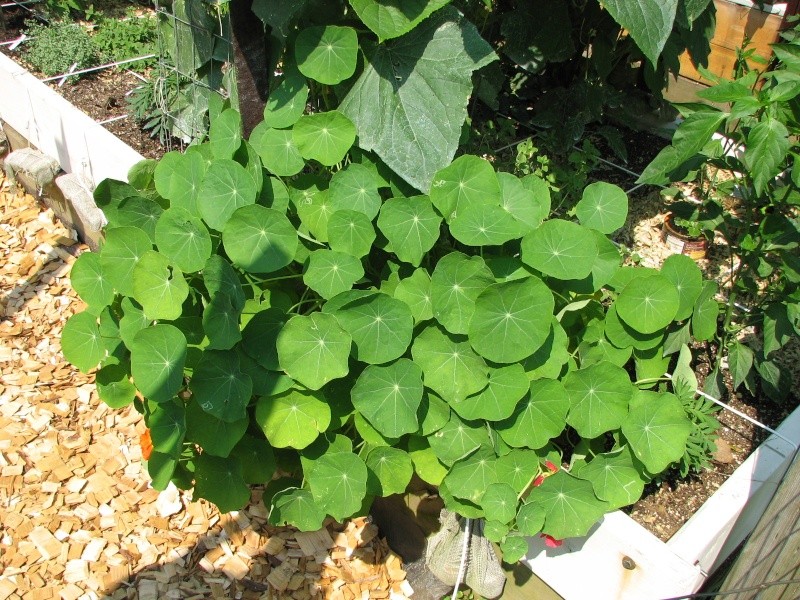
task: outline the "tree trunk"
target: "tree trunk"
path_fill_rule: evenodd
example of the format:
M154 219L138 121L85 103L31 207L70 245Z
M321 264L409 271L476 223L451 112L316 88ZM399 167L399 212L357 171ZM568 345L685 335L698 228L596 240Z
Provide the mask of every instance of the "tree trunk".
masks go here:
M269 74L268 70L269 60L266 37L263 23L251 10L252 0L231 0L231 21L233 36L232 43L236 73L239 108L242 118L245 138L249 135L255 125L262 120L264 107L269 91Z

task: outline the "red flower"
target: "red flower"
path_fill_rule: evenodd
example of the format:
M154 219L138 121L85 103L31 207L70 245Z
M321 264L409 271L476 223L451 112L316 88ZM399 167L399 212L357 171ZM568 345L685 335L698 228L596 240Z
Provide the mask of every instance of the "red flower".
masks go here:
M149 460L150 457L153 450L153 446L150 434L150 430L146 429L144 433L140 437L140 443L142 454L143 460Z
M543 482L545 478L544 475L538 475L534 480L532 486L536 487L540 486Z
M545 540L545 545L551 548L555 548L559 547L563 544L563 540L557 539L547 534L543 533L539 535Z
M546 468L552 473L554 473L558 471L558 467L552 462L548 460L545 463Z

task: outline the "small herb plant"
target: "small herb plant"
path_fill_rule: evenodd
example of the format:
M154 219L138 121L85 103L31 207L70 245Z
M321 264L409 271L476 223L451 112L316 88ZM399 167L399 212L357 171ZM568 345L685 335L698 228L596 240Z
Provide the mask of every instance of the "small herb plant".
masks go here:
M119 61L146 55L157 53L157 24L155 19L151 17L138 15L134 9L128 9L125 18L103 18L97 21L97 28L92 38L103 61L110 62ZM125 67L141 71L155 63L155 59L129 64Z
M705 72L715 85L698 93L701 98L723 105L725 109L699 103L677 106L685 118L676 131L671 145L662 150L642 174L640 182L662 184L683 180L699 182L700 199L697 203L686 205L685 223L705 232L718 232L727 241L730 274L726 283L729 290L721 304L721 323L703 334L721 346L714 371L705 384L715 396L721 394L721 370L726 362L736 389L743 385L753 394L760 388L770 397L783 400L791 389L790 375L775 359L777 351L800 332L800 216L800 147L797 142L800 129L796 108L800 94L800 31L796 28L783 33L785 42L773 45L776 58L773 71L750 70L742 60L740 76L728 81Z
M98 54L97 49L86 29L80 24L69 22L56 22L50 25L46 25L33 21L26 21L26 34L32 38L27 44L23 55L25 60L30 63L33 68L47 76L53 76L68 72L74 65L76 70L92 67L98 64Z
M64 356L83 371L95 370L99 396L112 407L134 406L144 414L153 448L147 466L157 490L172 481L229 512L249 501L249 484L267 484L271 522L313 531L329 515L340 520L367 510L373 497L402 492L414 472L438 488L448 508L464 516L487 518L486 535L500 543L507 560L516 561L528 549L524 536L543 533L556 539L583 534L605 512L636 501L646 481L682 458L693 427L678 396L655 387L685 340L715 324L713 289L690 258L672 256L661 270L620 266L620 253L607 237L627 219L627 197L618 187L600 182L587 186L571 220L550 217L550 192L541 178L499 172L478 156L464 155L435 173L429 194L412 193L376 156L352 148L357 130L340 111L292 116L268 105L265 122L243 141L239 113L219 106L207 142L133 167L128 183L105 180L94 196L110 220L100 252L82 254L72 270L72 283L88 307L68 320L61 337ZM269 127L280 114L282 128Z

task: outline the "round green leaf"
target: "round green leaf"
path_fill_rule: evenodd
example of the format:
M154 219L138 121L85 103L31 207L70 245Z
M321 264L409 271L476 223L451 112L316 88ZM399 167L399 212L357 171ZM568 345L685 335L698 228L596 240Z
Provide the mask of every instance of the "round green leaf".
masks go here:
M200 218L194 216L184 209L175 207L167 210L160 217L155 230L155 238L158 250L174 264L183 271L189 273L198 271L202 269L211 255L212 245L210 234Z
M430 190L430 199L439 212L448 221L470 205L487 205L500 206L502 198L499 181L492 165L485 159L470 155L462 155L454 160L451 164L437 172L433 179Z
M177 458L172 456L155 451L153 451L147 463L147 470L151 480L151 484L153 488L159 491L166 489L172 479L179 464Z
M244 167L253 179L257 193L256 203L259 200L264 186L264 175L262 163L258 154L248 141L243 140L239 148L234 154L233 159Z
M80 370L85 373L96 367L106 354L102 341L96 316L84 311L73 315L67 320L62 331L61 340L62 351L66 359Z
M497 482L489 485L486 489L480 503L488 518L505 523L509 523L515 518L517 511L517 494L512 486L504 482Z
M304 78L295 73L289 73L275 89L271 90L264 109L264 124L269 127L278 128L284 128L291 127L305 111L309 91Z
M197 198L207 165L199 153L191 152L185 154L175 151L167 153L159 160L154 172L154 181L156 189L160 196L170 201L170 208L181 208L187 211L193 216L197 214Z
M419 432L423 435L429 435L441 429L448 421L450 417L450 409L448 404L443 400L431 392L423 393L422 401L419 407L417 415L420 426Z
M301 175L295 181L290 190L290 198L304 227L319 241L324 242L328 241L327 232L328 221L335 211L330 201L329 192L325 189L326 181L314 175Z
M461 401L452 404L454 410L463 418L471 420L484 419L491 421L497 421L508 418L513 412L518 403L529 390L529 380L521 364L517 363L495 369L490 370L488 385L479 393L468 397Z
M284 213L258 205L252 205L237 209L230 217L222 232L223 245L227 254L235 265L249 272L256 273L269 273L280 269L291 263L295 255L298 243L298 238L294 227Z
M437 456L428 443L426 437L414 436L410 436L408 443L408 450L413 462L416 474L426 482L432 485L439 485L448 471L446 467L438 460Z
M239 277L230 264L226 259L216 254L211 256L202 272L203 277L203 281L207 290L212 298L222 292L228 296L235 311L241 312L245 304L245 297Z
M211 122L209 130L209 138L211 150L215 160L232 158L235 152L240 148L242 140L241 134L242 128L242 122L241 117L238 111L229 108L224 110L215 118Z
M524 232L523 228L515 218L502 207L493 205L469 204L455 214L450 221L450 232L457 241L469 246L484 246L501 245L509 241L522 237Z
M187 345L185 336L180 330L170 324L158 324L138 331L134 336L130 346L131 354L131 370L135 385L145 397L156 402L169 402L183 385L183 370L186 358Z
M120 364L108 364L97 371L96 376L96 382L99 398L111 408L122 408L133 402L136 392L136 387L130 382L129 366Z
M284 183L276 177L265 177L262 188L257 199L257 203L263 206L277 210L284 214L288 208L290 200L288 189Z
M246 418L246 409L252 394L252 382L249 376L241 371L239 357L235 351L205 350L195 368L189 386L193 394L193 398L203 410L215 417L229 423Z
M372 364L382 364L396 359L405 353L412 338L413 318L407 305L401 301L381 293L375 293L365 297L349 302L335 312L336 317L343 328L351 335L356 347L354 355L360 361Z
M622 448L613 452L598 454L587 464L577 469L573 469L573 473L583 479L590 481L598 498L608 502L610 511L633 504L640 498L643 492L645 481L634 464L629 445Z
M523 262L546 275L559 279L583 279L589 275L599 252L593 236L587 227L559 219L550 219L524 237L521 244Z
M132 348L133 339L136 333L141 330L150 325L152 321L146 317L138 304L134 304L134 302L131 298L123 297L121 304L123 315L119 323L119 334L128 349Z
M387 447L378 447L371 450L366 458L366 464L371 474L374 474L376 482L368 490L369 494L379 497L385 497L394 494L400 494L405 493L406 487L410 481L414 470L411 458L406 452L397 448Z
M570 406L569 396L560 381L549 379L538 379L530 383L530 393L518 404L510 417L496 424L495 428L505 442L513 447L537 449L545 446L549 441L562 433L566 424L566 416Z
M299 315L290 318L277 337L277 348L280 366L293 379L312 390L317 390L329 381L346 375L349 370L348 361L352 340L351 335L341 327L335 316L322 313L313 313L307 316Z
M171 265L167 257L155 251L149 250L141 255L133 270L133 298L142 305L145 315L152 320L174 320L181 316L183 303L189 295L189 287L182 273L178 268Z
M463 421L452 411L447 424L435 433L427 438L430 445L438 459L445 464L450 465L472 453L482 445L490 443L484 423Z
M273 497L269 513L269 524L280 526L287 524L297 527L301 531L315 531L320 529L326 516L326 511L315 501L310 489L289 488L276 493Z
M236 445L230 455L240 460L243 468L243 476L246 483L256 485L270 482L277 468L276 460L272 448L265 439L254 437L246 434Z
M581 437L590 439L619 427L627 415L629 402L634 390L629 374L622 368L607 362L602 362L581 369L570 371L563 381L570 403L570 408L566 421L576 429Z
M315 462L313 470L308 476L308 482L314 499L336 520L342 521L360 510L365 497L368 477L367 466L359 456L350 452L334 452L322 456Z
M212 349L226 350L232 348L241 338L239 319L241 312L241 308L237 308L233 300L228 293L220 291L214 294L204 308L202 318L202 329L209 342L208 347Z
M329 299L352 288L353 284L364 276L364 271L360 260L352 255L327 249L314 250L310 255L303 277L305 284L325 299Z
M528 542L524 537L517 535L509 535L501 542L500 547L503 557L504 563L513 564L523 559L526 555L529 549Z
M146 233L139 228L131 227L119 227L107 231L100 255L100 267L103 274L116 291L125 296L133 296L133 274L134 268L140 257L146 252L152 249L152 242Z
M376 238L375 230L370 220L364 213L353 210L341 209L333 213L329 218L327 224L327 239L332 250L345 253L358 258L368 255Z
M352 122L343 114L335 110L326 112L302 116L293 127L293 139L303 158L316 160L326 166L332 166L341 161L354 143L356 135L356 129Z
M289 447L301 450L311 444L330 423L331 415L330 408L322 394L293 389L283 394L272 397L263 397L259 399L256 406L255 419L272 446L279 448Z
M292 131L288 129L273 129L262 122L255 127L250 136L249 141L260 157L265 168L273 174L279 177L287 177L295 175L304 168L305 163L294 141Z
M155 226L160 216L163 212L163 208L159 204L152 200L139 196L133 196L123 200L118 206L115 214L113 223L110 223L107 229L118 227L136 227L146 232L151 241L154 241Z
M459 252L452 252L439 260L431 276L431 298L434 317L450 332L456 334L466 334L475 309L475 299L494 282L494 278L490 270L482 258L478 256L469 257Z
M336 172L331 179L329 188L331 203L336 211L347 209L363 213L371 220L377 216L381 206L381 198L375 180L375 176L369 168L356 163L351 163L347 167Z
M680 459L685 452L687 440L692 430L692 426L683 408L681 401L674 394L637 391L631 402L631 410L622 424L622 431L629 443L634 454L645 466L650 473L656 474L664 470L672 463Z
M269 308L255 314L242 331L242 349L264 368L275 371L280 369L278 358L277 339L279 334L289 317L288 313L276 308Z
M531 380L539 378L558 378L563 370L563 366L570 361L571 353L568 347L569 341L566 333L558 320L554 316L551 321L551 333L540 348L530 356L523 360L522 364Z
M502 363L510 363L519 361L535 352L545 341L551 329L550 320L554 307L553 295L547 286L538 278L532 276L528 278L495 284L486 288L475 300L474 311L469 327L469 339L473 348L486 359Z
M529 450L521 450L513 449L509 453L499 457L496 465L498 480L510 484L519 497L530 486L539 471L539 458L536 452Z
M539 503L526 502L520 506L517 514L516 521L517 528L523 535L534 536L540 533L544 525L545 519L545 512L543 507Z
M329 25L310 27L302 30L297 37L295 44L295 55L298 68L302 74L323 84L335 85L354 75L358 52L358 40L356 32L353 28Z
M147 422L154 450L168 455L179 456L186 432L186 418L185 409L182 403L171 401L155 405L147 418Z
M412 275L400 281L394 291L394 297L404 302L410 307L415 323L418 323L433 318L431 295L431 286L430 277L426 270L420 268L415 270Z
M651 275L653 276L636 278L626 285L620 294L616 302L616 308L618 316L635 330L645 334L651 334L664 329L670 324L675 317L680 305L680 297L675 285L667 278L661 275Z
M606 234L611 234L624 225L627 217L628 209L628 198L624 191L618 186L604 182L595 182L590 184L584 189L581 200L576 204L575 213L582 225L586 226Z
M87 303L92 309L98 310L110 304L114 298L114 288L104 275L99 254L92 252L83 252L74 263L70 272L70 282L83 301Z
M222 420L205 411L198 403L193 401L188 404L186 412L187 431L189 439L201 446L204 453L225 458L229 456L234 447L244 435L249 425L249 418L245 417L234 421L228 421Z
M475 504L480 504L487 489L493 484L497 482L496 463L496 457L493 451L486 449L480 449L475 453L454 463L451 468L443 483L452 495Z
M353 405L382 435L389 437L399 437L407 433L415 432L419 427L417 412L423 397L422 371L419 366L408 359L402 358L391 364L384 366L370 365L362 372L352 390L351 394Z
M715 298L717 291L717 285L715 282L707 281L703 283L703 288L694 305L691 323L692 334L695 339L699 341L712 339L716 335L718 326L717 319L720 312L720 308L719 304Z
M591 268L591 272L586 278L579 280L569 280L564 283L568 289L581 294L590 294L596 292L611 281L618 270L622 259L619 248L604 234L596 230L590 229L598 249L598 254Z
M648 334L641 333L625 323L619 318L616 306L616 304L612 304L607 311L604 323L604 331L607 338L615 347L623 349L631 347L641 350L651 349L660 346L664 336L663 330Z
M661 270L662 276L671 281L678 291L679 297L679 306L674 320L685 320L691 316L696 301L700 295L703 287L703 280L702 273L694 260L685 255L672 255L665 260Z
M222 513L243 509L250 500L250 490L243 478L242 465L236 458L222 458L204 454L194 458L195 470L195 480L194 495L198 498L204 498L216 505Z
M400 260L418 266L424 256L433 246L439 238L441 219L436 213L427 196L418 196L410 198L393 198L385 202L381 208L377 223L378 227L385 236L389 242L388 250L392 251Z
M500 184L502 197L501 207L515 219L521 228L521 234L527 233L537 228L547 217L550 210L550 192L546 183L534 175L527 176L521 180L509 173L498 172L497 176Z
M483 359L474 352L464 336L452 335L435 326L428 326L415 338L412 347L412 356L415 362L422 367L425 386L433 390L449 403L459 402L483 389L488 384L487 373L488 369Z
M538 504L544 510L545 516L543 531L557 539L585 535L589 529L608 509L608 504L596 497L591 482L579 479L562 470L550 476L539 486L532 489L528 502Z
M231 215L239 208L255 203L257 191L254 180L244 167L231 159L219 159L214 161L208 169L202 181L197 201L200 214L209 227L218 231L222 231Z

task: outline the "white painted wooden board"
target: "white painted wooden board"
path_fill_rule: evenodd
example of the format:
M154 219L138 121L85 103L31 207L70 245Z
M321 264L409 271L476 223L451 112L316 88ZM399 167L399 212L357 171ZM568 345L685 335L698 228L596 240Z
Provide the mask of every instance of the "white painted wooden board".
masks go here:
M95 184L106 178L127 180L127 172L132 165L143 159L141 155L78 109L11 59L0 53L0 117L41 151L57 159L65 172L83 175Z

